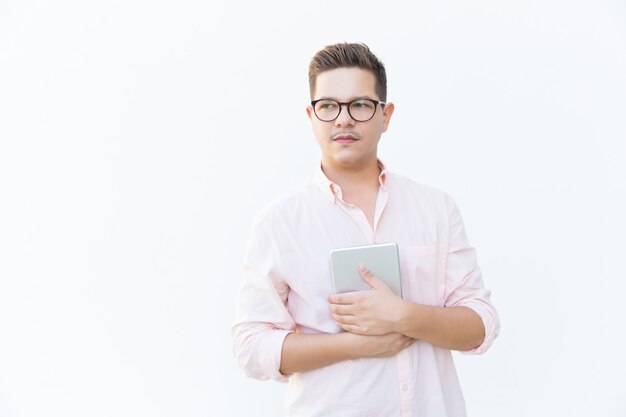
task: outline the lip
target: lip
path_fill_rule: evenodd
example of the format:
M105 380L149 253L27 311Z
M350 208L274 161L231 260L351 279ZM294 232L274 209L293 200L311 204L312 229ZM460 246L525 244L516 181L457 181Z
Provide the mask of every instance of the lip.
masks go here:
M355 136L351 135L338 135L332 140L341 143L350 143L354 142L358 140Z

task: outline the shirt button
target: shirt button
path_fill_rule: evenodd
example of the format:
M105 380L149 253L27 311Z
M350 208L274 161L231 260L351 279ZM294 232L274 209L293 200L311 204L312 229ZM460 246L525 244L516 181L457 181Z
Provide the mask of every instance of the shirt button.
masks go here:
M402 387L402 390L405 391L408 389L407 383L406 385L405 383Z

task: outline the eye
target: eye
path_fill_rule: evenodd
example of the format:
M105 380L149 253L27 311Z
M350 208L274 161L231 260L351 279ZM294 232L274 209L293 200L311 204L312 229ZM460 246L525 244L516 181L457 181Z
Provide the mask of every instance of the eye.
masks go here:
M316 106L317 111L336 111L337 107L337 103L331 100L325 100L317 103Z
M371 102L367 100L357 100L353 102L352 102L351 106L354 108L359 109L372 108L373 106Z

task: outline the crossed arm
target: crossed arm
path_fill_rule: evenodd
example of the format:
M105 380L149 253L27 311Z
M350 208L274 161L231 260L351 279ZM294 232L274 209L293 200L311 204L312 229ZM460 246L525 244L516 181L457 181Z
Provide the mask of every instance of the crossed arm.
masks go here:
M361 269L361 276L372 288L371 290L333 295L329 296L330 309L335 320L346 333L310 335L291 333L285 338L282 349L280 372L286 374L308 371L349 359L364 357L382 357L391 356L406 348L417 339L451 350L470 350L480 345L485 338L485 328L479 315L468 307L435 307L411 303L398 297L384 282L365 269Z

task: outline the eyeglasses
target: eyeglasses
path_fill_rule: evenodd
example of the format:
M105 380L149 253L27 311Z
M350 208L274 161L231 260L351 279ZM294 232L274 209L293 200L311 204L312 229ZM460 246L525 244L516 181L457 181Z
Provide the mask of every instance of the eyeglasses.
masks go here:
M341 106L346 105L348 110L348 113L353 120L360 122L364 122L370 120L374 115L379 104L384 107L385 103L383 102L371 99L358 99L347 102L340 102L330 99L319 99L310 102L315 114L318 119L325 122L331 122L338 118L341 112Z

